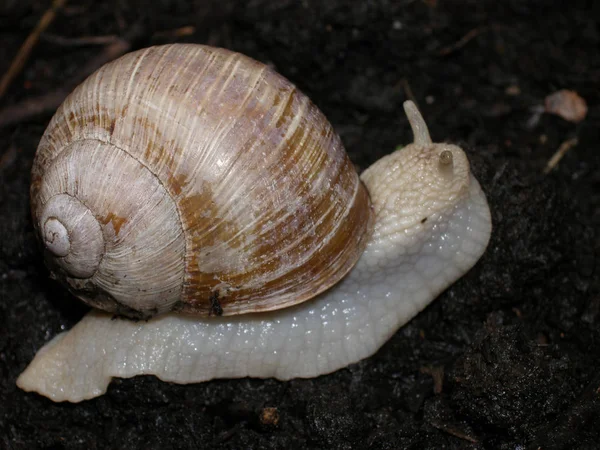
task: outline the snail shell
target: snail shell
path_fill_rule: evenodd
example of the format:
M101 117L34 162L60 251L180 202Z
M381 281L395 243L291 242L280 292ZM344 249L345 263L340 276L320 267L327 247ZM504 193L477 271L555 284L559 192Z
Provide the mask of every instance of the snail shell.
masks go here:
M334 130L316 106L292 84L265 65L243 55L226 50L199 45L174 44L130 53L95 72L67 98L52 120L40 142L32 172L31 200L35 228L45 246L46 260L54 275L68 286L73 293L94 307L129 316L145 318L171 310L200 315L230 315L283 308L310 299L339 281L358 260L370 235L373 221L369 197Z

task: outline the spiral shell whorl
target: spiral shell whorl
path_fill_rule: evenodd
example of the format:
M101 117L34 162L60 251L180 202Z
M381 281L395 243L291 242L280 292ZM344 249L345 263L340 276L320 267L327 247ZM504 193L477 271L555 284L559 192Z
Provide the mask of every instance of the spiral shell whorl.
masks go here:
M104 240L100 225L89 209L78 200L67 194L60 194L53 197L44 205L40 220L42 240L46 248L53 256L55 263L59 266L70 276L80 278L89 278L97 271L104 253Z
M71 247L70 243L69 232L60 220L54 217L49 217L44 223L42 232L44 244L49 251L58 257L63 257L69 254Z
M47 250L46 259L55 277L64 283L76 295L98 308L135 317L147 317L171 309L180 297L184 268L183 253L184 245L183 233L175 205L157 178L136 160L117 147L92 139L72 140L60 153L46 164L43 174L37 175L38 163L34 164L34 183L32 187L32 205L36 228Z

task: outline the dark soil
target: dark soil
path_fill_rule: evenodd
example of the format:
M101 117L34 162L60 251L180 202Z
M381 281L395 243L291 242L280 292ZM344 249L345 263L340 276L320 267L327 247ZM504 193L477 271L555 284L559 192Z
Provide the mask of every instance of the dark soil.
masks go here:
M42 114L0 129L0 449L190 448L337 449L593 449L600 448L600 210L600 3L591 1L553 2L549 0L297 0L95 1L71 2L57 17L0 103L0 109L64 87L104 47L97 45L72 46L56 39L106 35L133 36L132 49L175 41L207 43L240 51L275 67L307 93L332 121L359 170L412 138L400 105L410 95L418 102L435 139L462 143L471 158L473 171L488 195L495 225L489 248L476 267L397 333L376 355L348 368L314 379L285 382L252 379L222 380L178 387L147 376L113 381L106 396L79 404L58 404L16 388L15 380L44 342L76 322L87 310L51 281L41 259L28 210L29 173L36 146L51 115ZM5 72L20 47L51 1L7 0L0 5L0 76ZM560 89L576 90L588 103L588 116L577 125L549 113L530 121L546 96ZM546 163L564 141L576 137L579 141L547 176L543 172ZM171 31L186 26L196 27L191 35L178 37ZM277 408L279 423L260 421L272 409Z

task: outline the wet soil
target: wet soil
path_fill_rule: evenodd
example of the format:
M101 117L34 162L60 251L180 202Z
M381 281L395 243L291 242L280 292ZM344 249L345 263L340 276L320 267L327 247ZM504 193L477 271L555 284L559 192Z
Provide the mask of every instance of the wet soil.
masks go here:
M172 385L148 376L114 381L105 396L78 404L55 404L41 396L20 391L14 381L40 347L60 331L70 328L87 311L49 278L33 233L28 207L29 173L34 153L51 113L41 113L0 129L0 449L202 448L323 449L600 449L600 93L600 3L592 1L555 2L547 0L388 0L354 1L329 0L169 1L146 2L119 0L104 2L87 0L69 3L57 16L0 102L0 109L64 88L107 44L82 43L80 38L113 35L129 38L132 49L175 41L207 43L240 51L275 67L311 97L333 123L359 171L412 137L400 105L408 98L416 99L435 139L463 144L490 203L495 229L488 249L478 265L403 328L372 357L330 375L287 382L254 379L220 380L189 386ZM0 76L5 72L26 37L49 6L51 1L7 0L0 5ZM575 90L588 104L585 120L574 124L556 115L538 113L546 96L561 89ZM545 164L563 143L576 138L577 142L551 172L544 174Z

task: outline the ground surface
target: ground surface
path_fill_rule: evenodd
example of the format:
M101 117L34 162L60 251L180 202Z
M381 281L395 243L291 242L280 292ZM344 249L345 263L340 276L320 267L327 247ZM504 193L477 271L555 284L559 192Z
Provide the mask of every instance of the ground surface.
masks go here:
M488 251L475 268L399 332L373 357L336 373L311 380L223 380L188 386L169 385L150 377L114 381L106 396L76 405L56 403L16 389L15 380L45 341L72 325L87 311L49 279L34 237L28 210L29 172L36 146L51 114L46 113L0 128L0 449L190 448L459 449L589 449L600 448L600 151L600 5L594 1L554 2L549 1L413 0L343 1L339 0L157 1L152 8L138 1L85 1L68 4L49 28L0 103L0 109L68 86L90 60L103 51L104 45L74 45L80 37L115 35L130 39L132 49L179 40L228 46L272 65L306 92L333 122L359 170L411 138L400 104L411 96L420 106L435 139L462 143L471 157L473 170L488 195L495 227ZM9 0L0 4L0 76L6 71L18 49L51 1ZM574 89L588 102L589 112L578 125L548 113L533 119L546 96L560 89ZM578 142L551 173L544 175L543 167L563 142L576 137ZM259 417L271 406L279 413L278 425L264 424Z

